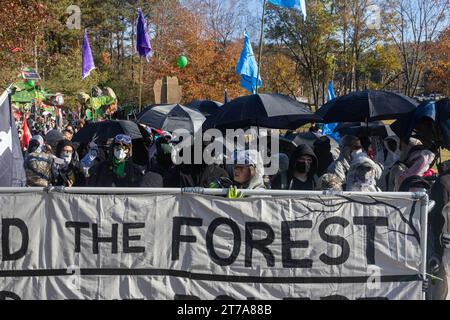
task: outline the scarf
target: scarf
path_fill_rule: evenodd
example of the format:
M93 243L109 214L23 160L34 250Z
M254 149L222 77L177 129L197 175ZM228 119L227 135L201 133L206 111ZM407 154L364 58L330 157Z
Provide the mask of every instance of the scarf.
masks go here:
M115 158L113 158L113 171L118 177L123 178L125 174L124 174L126 163L125 161L120 161Z

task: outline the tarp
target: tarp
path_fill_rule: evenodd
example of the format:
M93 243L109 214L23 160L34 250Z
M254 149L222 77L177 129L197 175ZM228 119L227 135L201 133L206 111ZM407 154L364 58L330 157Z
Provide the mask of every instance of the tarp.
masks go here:
M1 237L0 268L0 296L19 299L222 299L229 297L238 299L422 299L422 282L420 276L422 254L421 249L422 238L420 202L403 197L335 196L275 197L254 197L232 201L219 197L183 194L161 195L81 195L58 193L38 193L22 194L0 194Z

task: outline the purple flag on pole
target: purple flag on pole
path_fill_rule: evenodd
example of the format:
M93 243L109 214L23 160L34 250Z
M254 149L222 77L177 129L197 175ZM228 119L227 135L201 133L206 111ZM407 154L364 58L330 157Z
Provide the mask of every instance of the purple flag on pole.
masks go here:
M152 50L149 38L147 32L147 25L143 14L141 9L139 7L138 11L138 15L136 25L137 34L136 43L136 50L139 55L139 56L143 57L147 59L150 54Z
M90 75L90 73L94 68L95 70L95 66L87 34L86 30L83 37L82 52L82 78L83 80Z

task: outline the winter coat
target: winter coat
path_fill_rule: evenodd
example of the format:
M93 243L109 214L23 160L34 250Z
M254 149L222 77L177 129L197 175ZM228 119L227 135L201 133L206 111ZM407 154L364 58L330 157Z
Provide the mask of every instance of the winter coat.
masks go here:
M176 166L169 170L164 178L164 187L169 188L177 188L200 187L207 188L212 183L216 181L220 178L229 178L228 174L225 170L220 167L216 165L190 165L185 164Z
M36 152L28 155L26 158L24 163L27 181L27 186L32 187L48 187L53 180L53 174L52 170L54 158L53 156L47 153L41 152Z
M113 163L112 159L110 159L92 167L89 173L90 177L88 180L88 186L93 187L99 187L136 188L144 187L147 188L161 188L163 184L162 182L162 178L159 174L151 172L146 173L141 167L135 164L130 160L126 161L124 173L124 177L117 176L113 171Z
M346 179L346 191L371 192L376 192L381 191L377 186L377 182L380 178L382 174L383 168L380 164L375 163L368 155L364 153L360 153L353 159L348 172Z
M416 146L411 149L407 158L406 163L410 165L404 170L398 173L395 178L395 191L398 191L403 181L409 177L414 176L424 176L425 172L429 170L435 159L435 154L431 151L427 149L423 146Z
M284 180L282 175L278 175L274 180L272 184L272 189L279 190L287 189L292 190L294 182L295 176L294 178L295 171L296 161L302 156L306 155L311 156L313 160L311 166L310 170L308 174L308 179L307 183L312 185L311 190L315 190L318 184L318 178L316 174L318 167L318 160L312 148L305 144L297 147L291 156L289 166L287 173L287 181L286 185L283 180Z

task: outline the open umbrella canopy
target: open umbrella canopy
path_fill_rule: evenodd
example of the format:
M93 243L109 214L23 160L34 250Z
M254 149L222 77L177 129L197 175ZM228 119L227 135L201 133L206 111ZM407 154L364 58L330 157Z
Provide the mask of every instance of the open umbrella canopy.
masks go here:
M436 142L438 147L444 147L450 150L450 99L446 98L437 102L433 101L427 101L418 106L417 109L401 117L401 118L391 125L391 129L404 141L408 141L408 139L414 135L418 135L423 137L427 137ZM421 121L426 126L421 129L420 125Z
M96 122L85 125L82 129L75 134L72 140L75 142L86 143L93 141L100 145L105 145L109 139L113 138L119 134L126 134L130 136L133 140L138 139L143 139L146 135L146 131L137 124L131 121L121 120L107 120L109 121Z
M155 105L148 107L140 114L139 114L137 122L141 123L153 128L160 129L165 131L172 132L178 129L185 129L192 133L197 132L201 127L206 118L199 112L178 104L173 104L171 105Z
M341 123L336 127L335 132L339 132L341 136L348 135L360 136L364 136L368 137L371 136L375 136L384 138L395 135L393 131L390 126L386 125L381 121L374 121L376 122L364 123L363 122L357 123Z
M416 109L418 102L404 95L385 91L366 90L364 91L353 92L344 96L339 97L325 104L317 111L317 115L323 118L324 123L345 122L363 122L381 120L396 119L403 115Z
M284 136L284 140L285 139L289 141L297 147L302 144L306 144L310 146L310 147L314 147L314 143L320 139L321 135L311 132L307 132L303 133L291 133ZM334 147L338 149L339 145L333 138L327 137L330 139L332 148Z
M213 101L209 100L195 100L186 105L189 108L195 110L201 113L206 117L208 117L214 114L219 110L222 105L220 102Z
M275 129L289 129L294 130L309 122L320 122L321 118L313 113L307 106L287 96L278 94L256 94L254 95L242 96L222 106L219 111L207 119L203 126L203 131L211 128L224 129L233 129L244 128L254 126Z

